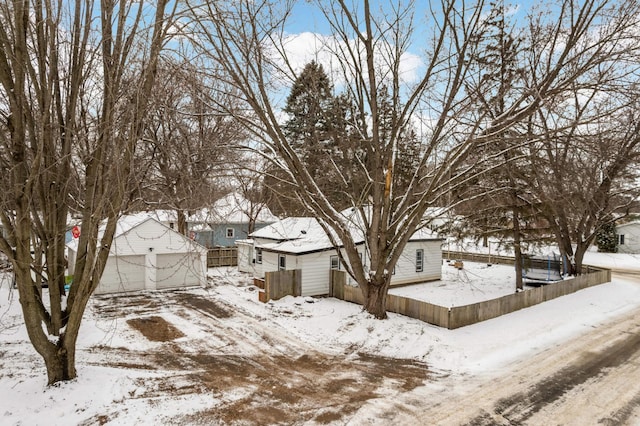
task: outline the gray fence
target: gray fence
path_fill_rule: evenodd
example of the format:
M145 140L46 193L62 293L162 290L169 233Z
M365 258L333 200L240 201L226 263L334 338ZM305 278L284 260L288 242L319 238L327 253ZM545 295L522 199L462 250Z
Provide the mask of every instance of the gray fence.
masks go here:
M454 329L490 319L528 307L593 286L611 281L611 270L590 267L588 273L576 277L490 300L463 306L448 308L426 302L392 294L387 295L387 311L397 313L421 320L431 324L450 329ZM360 288L346 285L346 274L341 271L332 271L331 280L332 295L339 299L359 304L363 304L364 299Z

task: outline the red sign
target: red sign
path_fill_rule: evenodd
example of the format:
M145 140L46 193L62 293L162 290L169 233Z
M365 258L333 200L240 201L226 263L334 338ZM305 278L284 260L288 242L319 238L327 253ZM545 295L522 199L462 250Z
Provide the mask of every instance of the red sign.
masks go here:
M79 226L74 226L71 231L73 238L79 238L81 231Z

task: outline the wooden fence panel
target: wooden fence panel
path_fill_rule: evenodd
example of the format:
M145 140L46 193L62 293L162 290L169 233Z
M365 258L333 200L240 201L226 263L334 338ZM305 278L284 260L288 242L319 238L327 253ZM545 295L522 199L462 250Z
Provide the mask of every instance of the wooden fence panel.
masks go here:
M296 297L301 295L301 280L302 276L300 268L295 270L291 270L267 272L265 274L265 287L264 289L266 300L277 300L289 295Z
M237 247L216 247L208 249L207 256L207 267L212 268L210 267L238 266L238 252Z
M346 284L347 275L344 271L334 270L330 270L330 284L329 297L335 297L342 300L344 299L344 288Z
M449 308L414 299L391 294L387 295L387 311L400 314L442 327L453 329L494 318L578 291L588 287L611 281L611 274L609 270L601 270L594 268L590 268L590 273L566 280L552 283L495 299L467 305ZM341 271L332 271L332 280L331 289L333 296L339 299L363 305L364 298L360 289L346 284L346 274ZM486 261L481 255L469 254L474 261ZM492 256L493 263L497 263L496 257ZM514 263L511 257L510 264Z
M490 300L464 306L450 308L449 317L450 322L448 328L453 329L483 321L525 308L566 295L570 294L588 287L605 283L610 281L610 270L596 270L592 268L594 272L569 279L541 286L536 288Z

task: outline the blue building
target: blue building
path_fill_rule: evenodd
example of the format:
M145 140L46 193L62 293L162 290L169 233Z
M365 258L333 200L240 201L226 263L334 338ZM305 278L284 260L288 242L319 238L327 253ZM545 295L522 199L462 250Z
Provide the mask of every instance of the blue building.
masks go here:
M190 235L199 243L207 247L234 247L236 240L246 239L250 233L262 228L278 220L264 203L257 203L249 201L240 194L233 192L218 200L210 209L204 210L189 218L189 227Z

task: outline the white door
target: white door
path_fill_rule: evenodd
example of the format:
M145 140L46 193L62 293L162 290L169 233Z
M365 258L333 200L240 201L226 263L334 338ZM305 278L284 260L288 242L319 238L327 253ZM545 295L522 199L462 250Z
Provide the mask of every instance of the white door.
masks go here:
M103 275L95 292L97 294L145 290L145 256L135 255L137 256L109 256Z
M203 278L202 267L199 253L176 253L174 254L165 254L157 255L156 262L156 288L161 289L194 286L202 285Z

